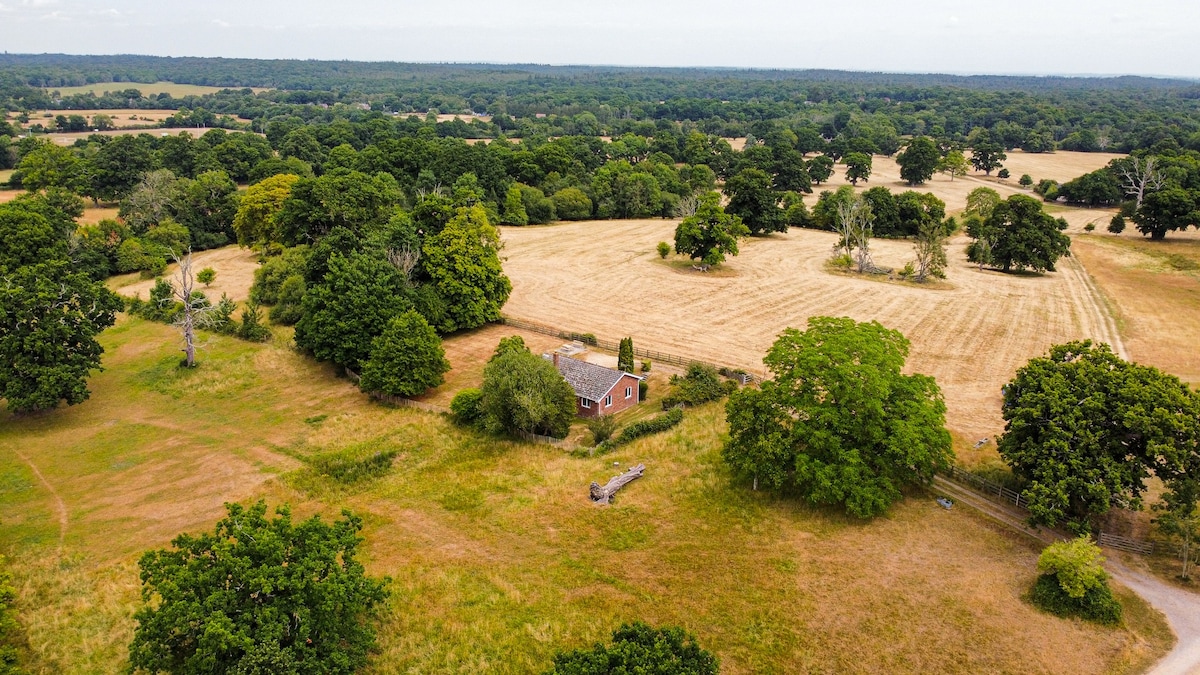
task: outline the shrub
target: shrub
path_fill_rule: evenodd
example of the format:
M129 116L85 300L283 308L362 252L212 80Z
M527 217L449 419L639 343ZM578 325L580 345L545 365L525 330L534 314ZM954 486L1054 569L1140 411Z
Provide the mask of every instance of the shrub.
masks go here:
M569 339L591 345L595 346L599 343L597 337L591 333L569 333Z
M1087 232L1091 232L1095 230L1095 223L1091 222L1090 222L1085 225L1083 229Z
M733 381L721 382L717 369L705 364L694 363L690 364L684 377L672 376L671 383L676 389L663 400L663 410L668 409L680 404L694 406L720 399L737 389L737 383Z
M660 241L656 247L657 252L661 259L665 259L669 255L671 251L671 245L664 241Z
M602 444L602 449L609 450L629 443L641 437L666 431L676 426L682 421L684 414L682 409L674 408L662 414L650 419L638 421L627 426L614 438L609 440Z
M639 381L639 401L645 401L648 394L648 382L644 379Z
M203 316L203 328L222 334L231 335L237 333L237 325L231 317L237 305L223 292L221 299L212 309Z
M844 253L833 257L830 261L830 264L836 268L849 269L853 266L854 262L851 256Z
M1107 228L1108 232L1115 234L1119 234L1122 233L1126 226L1125 218L1119 213L1114 215Z
M898 272L899 276L904 279L908 279L914 276L916 272L915 268L912 262L909 262Z
M1033 180L1029 174L1023 174L1018 181L1019 185L1023 187L1028 188L1033 185Z
M241 324L237 330L237 338L253 342L265 342L271 338L271 332L261 322L259 307L256 303L248 302L243 311L241 317Z
M482 399L482 391L477 388L467 388L460 391L455 395L450 404L452 419L457 423L464 426L476 426L481 420L483 413L481 405Z
M590 419L586 424L593 437L593 441L594 445L600 445L609 439L616 430L617 426L615 418L610 415L601 415Z
M207 287L216 279L216 272L211 267L207 267L200 270L196 275L196 280L203 284Z
M299 321L303 314L302 303L306 287L303 277L299 275L292 275L286 279L276 294L277 303L271 309L269 315L271 321L281 325L293 325Z
M597 644L590 648L571 651L557 654L547 675L607 675L611 673L653 673L657 675L715 675L719 672L719 662L713 655L699 646L694 637L679 627L657 629L641 622L623 625L614 632L611 646Z
M1056 616L1065 617L1075 616L1104 625L1116 625L1120 623L1123 613L1122 606L1113 596L1107 584L1088 590L1081 598L1073 598L1064 591L1056 576L1052 574L1038 576L1030 595L1031 602L1040 609Z
M1085 536L1068 542L1057 542L1044 549L1038 560L1038 570L1042 573L1036 582L1030 596L1033 603L1045 611L1060 616L1078 616L1087 620L1109 625L1120 623L1122 608L1112 595L1107 583L1107 574L1102 567L1103 559L1100 550L1089 537Z
M1001 168L997 174L997 177L1001 179L1008 179L1011 175L1007 168Z
M643 360L641 366L641 372L650 372L651 370L652 364L650 360Z

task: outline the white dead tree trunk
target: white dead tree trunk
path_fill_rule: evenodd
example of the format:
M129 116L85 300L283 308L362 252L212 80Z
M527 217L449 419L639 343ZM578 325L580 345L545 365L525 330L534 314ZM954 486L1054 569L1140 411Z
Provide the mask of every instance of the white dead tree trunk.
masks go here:
M405 243L400 249L389 249L387 253L387 259L394 267L404 275L406 282L412 282L412 273L419 261L420 257L420 250L413 248Z
M855 262L860 273L874 268L869 249L869 243L873 230L873 215L870 205L860 195L852 201L839 203L836 210L837 214L834 226L840 238L836 251L849 257Z
M1097 132L1096 139L1097 145L1102 152L1106 152L1111 144L1111 136L1110 131L1107 127L1103 127Z
M921 225L914 243L916 273L915 277L917 281L923 282L931 276L938 277L943 276L947 260L945 249L946 232L941 223L928 222Z
M691 194L681 198L679 202L674 209L674 215L679 218L686 218L696 214L698 203L698 199L696 194Z
M194 293L195 278L192 269L192 256L190 248L181 258L172 251L171 255L177 264L176 284L172 284L174 291L174 299L182 303L182 311L173 324L183 333L184 343L185 363L188 368L194 367L197 344L195 332L198 327L203 325L206 315L214 309L202 293Z
M1135 197L1135 208L1139 209L1146 193L1161 189L1165 181L1164 177L1155 165L1156 157L1148 157L1144 159L1131 157L1121 172L1123 181L1122 186L1127 196Z

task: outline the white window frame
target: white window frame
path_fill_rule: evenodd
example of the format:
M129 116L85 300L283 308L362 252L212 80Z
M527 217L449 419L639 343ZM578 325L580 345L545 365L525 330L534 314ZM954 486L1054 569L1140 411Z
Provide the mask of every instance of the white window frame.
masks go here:
M632 397L633 388L628 386L627 385L625 392L625 398L628 399Z
M611 407L612 403L612 396L610 395L606 395L604 403L605 407Z
M591 401L585 398L580 397L580 402L581 406L585 409L591 409Z

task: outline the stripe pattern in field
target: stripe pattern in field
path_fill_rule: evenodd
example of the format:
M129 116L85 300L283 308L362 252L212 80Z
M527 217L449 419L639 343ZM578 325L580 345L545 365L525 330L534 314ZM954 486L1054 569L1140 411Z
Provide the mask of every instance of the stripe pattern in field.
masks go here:
M950 427L971 437L993 435L1001 429L1000 388L1028 358L1043 354L1050 345L1074 339L1096 339L1120 346L1113 323L1095 300L1085 272L1072 260L1062 260L1058 272L1039 276L980 271L965 261L966 238L953 239L947 253L951 261L947 282L936 289L834 274L824 268L836 235L802 230L742 241L741 255L728 261L720 273L704 273L660 260L654 250L657 241L672 241L676 220L628 220L585 222L546 227L504 228L506 268L515 289L504 311L509 315L613 339L630 334L638 346L668 351L763 372L762 356L784 327L804 328L808 317L820 315L849 316L859 321L874 320L904 333L913 342L907 368L936 377L946 396ZM875 263L899 269L912 258L910 241L874 241Z

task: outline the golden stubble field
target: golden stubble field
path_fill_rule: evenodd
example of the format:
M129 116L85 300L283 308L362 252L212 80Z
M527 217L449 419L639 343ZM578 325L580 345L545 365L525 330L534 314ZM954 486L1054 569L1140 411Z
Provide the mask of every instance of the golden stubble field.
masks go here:
M1052 344L1088 338L1110 343L1122 352L1116 326L1084 268L1073 258L1062 259L1057 272L1040 275L1014 275L979 270L965 261L966 237L955 237L948 246L948 282L938 289L832 274L824 267L836 238L832 233L802 230L743 240L740 255L726 263L722 274L706 274L660 262L654 250L657 241L672 241L676 220L648 220L583 222L545 227L503 228L505 269L515 286L505 314L614 339L630 335L639 346L763 372L761 358L785 327L803 328L809 316L849 316L860 321L874 320L902 332L913 343L907 369L935 376L946 395L949 427L967 437L980 438L1001 432L1000 389L1028 359L1043 354ZM1027 155L1012 153L1040 176L1070 178L1105 165L1112 156L1080 153ZM971 175L951 181L940 175L919 189L937 194L951 211L962 209L969 191L982 185L994 187L1005 196L1024 190ZM912 259L911 242L878 240L873 243L876 264L898 268ZM896 192L906 189L894 160L876 156L872 181L859 189L884 184ZM1088 222L1110 215L1102 210L1056 209L1077 232Z

